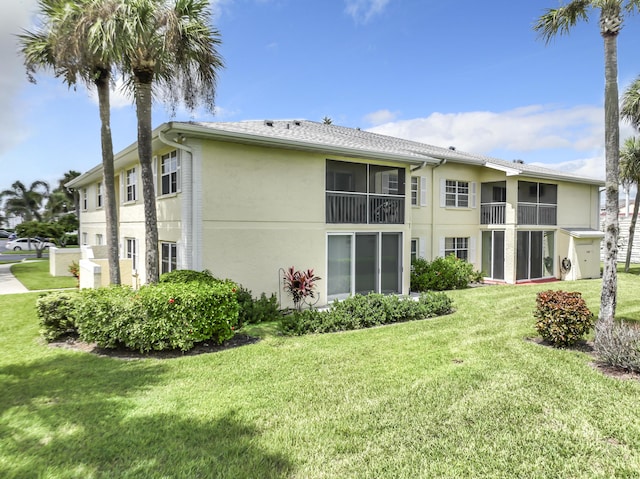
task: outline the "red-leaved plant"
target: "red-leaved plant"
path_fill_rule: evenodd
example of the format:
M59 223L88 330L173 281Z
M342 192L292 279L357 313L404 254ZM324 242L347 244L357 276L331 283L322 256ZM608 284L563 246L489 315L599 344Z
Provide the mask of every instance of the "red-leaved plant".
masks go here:
M322 279L315 275L313 269L309 269L305 271L297 271L293 266L284 272L284 289L291 294L296 309L300 311L304 301L307 297L314 298L314 294L315 282Z

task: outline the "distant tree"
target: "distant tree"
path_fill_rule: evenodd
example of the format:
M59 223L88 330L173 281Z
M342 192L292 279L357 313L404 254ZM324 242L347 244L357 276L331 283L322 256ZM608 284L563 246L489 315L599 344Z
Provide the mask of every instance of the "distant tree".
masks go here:
M327 125L331 125L333 122L331 118L327 116L326 115L323 119L323 124Z
M34 182L27 188L22 182L17 181L12 184L11 188L0 192L0 198L4 200L5 213L19 217L24 221L42 220L42 209L44 200L49 196L49 186L47 182L39 180Z
M52 192L63 192L67 200L67 211L71 211L71 205L73 205L73 209L75 214L79 216L80 207L79 206L79 195L77 191L66 187L67 182L68 183L82 174L78 171L72 170L67 171L69 172L64 173L63 177L59 180L58 185Z
M610 329L614 323L617 298L617 244L619 228L618 218L619 210L619 120L617 62L617 38L622 26L624 12L634 14L640 6L640 0L572 0L556 9L548 9L538 20L534 28L547 43L557 35L567 34L580 21L588 21L591 10L599 10L600 33L604 42L605 82L605 149L606 171L605 185L606 195L605 243L604 248L605 253L599 319L596 325L596 343L598 339L599 328Z
M66 195L62 192L58 190L52 191L47 200L43 217L45 220L50 221L56 220L60 215L68 213L68 200Z
M636 194L634 202L634 208L629 228L629 233L624 271L628 273L630 269L631 256L638 213L638 208L640 205L640 139L634 136L626 139L620 154L620 178L624 186L636 185Z
M27 222L23 222L16 227L16 232L20 237L33 238L38 238L42 240L42 242L35 242L34 245L37 258L41 258L44 248L44 241L50 241L60 236L64 233L62 228L59 224L46 222L34 221Z
M120 284L120 274L118 244L117 206L115 200L115 186L112 137L110 123L110 89L114 59L119 56L117 52L118 40L112 22L125 0L38 0L38 8L42 24L36 32L25 31L19 38L28 76L33 80L36 70L52 70L56 77L61 77L70 86L82 82L91 87L95 87L97 92L100 118L105 212L107 231L108 259L110 280L112 284ZM77 193L73 201L79 214ZM76 172L70 171L66 175L72 180Z
M191 111L201 104L213 112L218 69L223 68L223 62L217 50L220 43L219 34L210 24L210 0L123 0L119 17L115 18L118 50L121 56L119 66L129 80L127 84L134 92L138 126L138 155L141 169L145 223L145 245L146 283L157 283L159 276L159 259L157 221L152 164L152 100L154 96L166 99L173 110L180 101Z

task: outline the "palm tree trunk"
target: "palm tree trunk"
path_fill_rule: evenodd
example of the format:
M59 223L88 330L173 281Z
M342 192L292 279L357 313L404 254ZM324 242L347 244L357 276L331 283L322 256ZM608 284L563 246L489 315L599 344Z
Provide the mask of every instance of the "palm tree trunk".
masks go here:
M115 194L115 180L113 147L110 123L110 103L109 92L110 72L102 69L95 81L98 93L101 128L101 136L105 211L106 223L106 237L108 252L109 276L111 284L121 284L121 277L119 263L119 247L117 209Z
M159 264L158 241L157 218L155 198L155 191L152 166L152 117L151 113L152 101L151 91L152 79L152 74L145 72L135 72L135 96L138 125L138 154L141 167L142 189L145 219L145 249L146 283L157 283L159 278Z
M605 51L605 149L606 171L605 186L606 198L605 233L605 251L599 319L600 327L606 329L612 326L615 316L617 297L617 274L616 267L617 255L619 199L618 183L619 179L619 118L617 72L617 34L603 34ZM596 343L598 339L598 326L596 332Z
M640 205L640 185L636 185L637 190L634 202L634 209L631 220L629 229L629 233L625 265L624 271L627 273L630 271L630 265L633 246L634 235L635 231L636 223L638 215L638 208Z

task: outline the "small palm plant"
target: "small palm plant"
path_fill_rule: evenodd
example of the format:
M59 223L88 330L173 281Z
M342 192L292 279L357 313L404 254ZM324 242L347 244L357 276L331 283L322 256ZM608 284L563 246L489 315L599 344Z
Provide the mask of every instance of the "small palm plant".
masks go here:
M315 275L313 269L309 269L305 271L296 270L293 266L284 272L284 290L291 294L296 310L300 311L304 302L308 297L312 298L316 297L314 292L315 282L321 279L321 278Z

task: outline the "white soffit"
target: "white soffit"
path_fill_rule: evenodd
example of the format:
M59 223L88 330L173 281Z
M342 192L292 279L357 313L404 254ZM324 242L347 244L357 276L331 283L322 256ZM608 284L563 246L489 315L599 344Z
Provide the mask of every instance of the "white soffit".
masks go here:
M511 168L501 165L494 164L494 163L487 162L483 165L489 168L501 171L506 173L506 176L513 176L521 174L521 171L514 168Z

